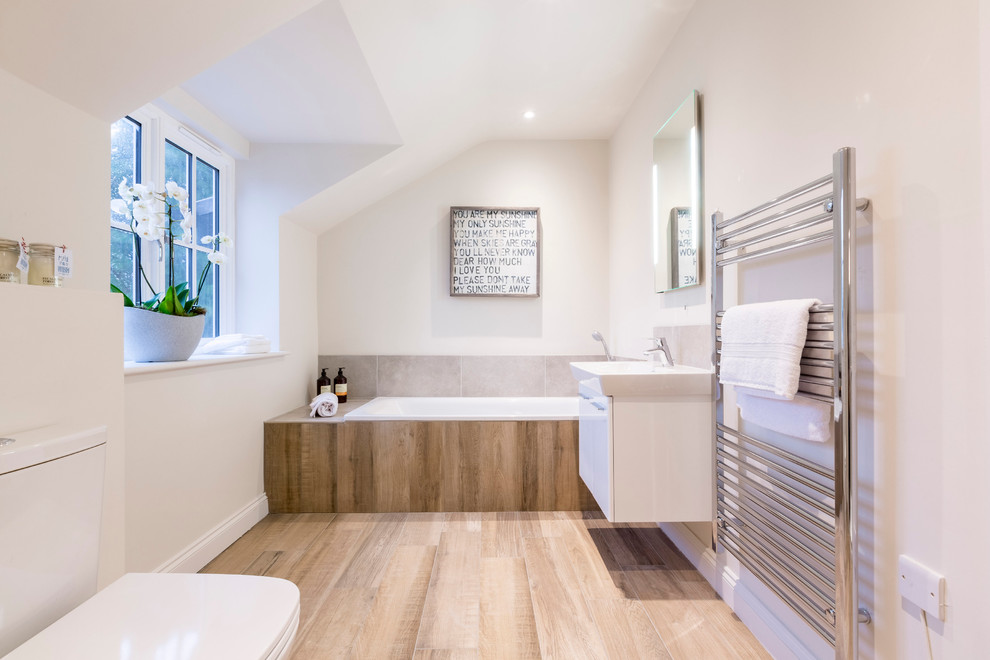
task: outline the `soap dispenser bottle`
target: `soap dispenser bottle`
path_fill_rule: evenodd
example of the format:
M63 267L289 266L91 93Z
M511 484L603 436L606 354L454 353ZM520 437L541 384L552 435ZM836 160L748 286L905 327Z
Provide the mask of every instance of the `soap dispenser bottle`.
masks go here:
M326 373L326 368L323 368L321 375L316 381L317 389L317 395L333 392L333 382L330 377Z
M334 387L333 391L337 395L339 404L347 401L347 379L343 374L343 368L339 367L337 376L333 380Z

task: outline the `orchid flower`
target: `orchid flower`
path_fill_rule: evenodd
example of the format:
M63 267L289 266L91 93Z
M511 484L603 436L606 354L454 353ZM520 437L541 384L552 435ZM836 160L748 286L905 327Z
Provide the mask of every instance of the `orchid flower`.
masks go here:
M165 186L167 195L172 198L181 203L185 202L188 198L188 194L186 190L178 185L175 181L168 181Z

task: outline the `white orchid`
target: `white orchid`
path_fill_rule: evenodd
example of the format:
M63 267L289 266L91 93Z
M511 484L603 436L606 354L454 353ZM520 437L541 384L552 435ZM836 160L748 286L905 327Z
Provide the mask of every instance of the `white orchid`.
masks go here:
M146 240L162 240L164 237L164 228L158 225L153 220L143 220L135 223L134 232Z
M154 199L154 191L145 184L136 183L128 189L133 196L140 198L143 201L150 201Z
M156 211L153 204L147 201L138 201L133 204L132 211L133 217L136 222L151 221L155 219Z
M180 224L181 229L183 230L184 234L182 238L183 241L191 241L193 238L193 222L191 217L185 217Z
M203 245L214 245L218 247L220 246L233 247L234 243L233 238L222 232L217 233L219 234L213 235L203 236L200 240Z
M162 193L144 184L128 185L125 177L116 188L120 199L111 200L111 210L130 219L132 232L147 241L159 241L168 260L168 288L160 294L156 293L141 267L141 273L147 285L152 289L153 299L140 304L146 309L172 315L187 316L205 313L202 307L198 307L199 294L203 291L210 268L214 265L219 266L227 262L227 256L219 251L220 245L233 246L233 240L224 233L202 237L201 242L214 248L207 255L208 261L201 270L197 287L193 290L191 282L176 282L174 246L176 242L187 244L194 242L194 228L195 216L190 210L188 192L172 180L167 183ZM181 291L188 291L189 295L181 296Z
M113 199L111 202L111 210L112 212L123 216L129 219L131 218L131 212L129 206L125 200L121 199Z
M175 181L168 181L165 186L167 195L172 198L181 203L186 201L188 198L188 194L186 190L178 185Z

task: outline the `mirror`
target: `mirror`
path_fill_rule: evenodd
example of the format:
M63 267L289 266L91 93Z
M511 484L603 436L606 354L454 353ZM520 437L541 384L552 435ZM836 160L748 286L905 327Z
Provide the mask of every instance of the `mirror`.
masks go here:
M653 141L652 185L653 191L652 209L655 292L660 293L696 285L701 283L701 185L702 177L701 154L700 96L695 89L680 105L655 134Z

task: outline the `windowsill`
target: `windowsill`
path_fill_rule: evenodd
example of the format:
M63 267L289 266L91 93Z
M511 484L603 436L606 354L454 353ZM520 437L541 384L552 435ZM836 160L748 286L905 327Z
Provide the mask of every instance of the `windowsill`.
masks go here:
M267 353L240 355L193 355L189 360L176 362L160 362L150 363L124 362L124 377L133 375L203 368L213 366L283 357L290 354L284 351L274 351Z

